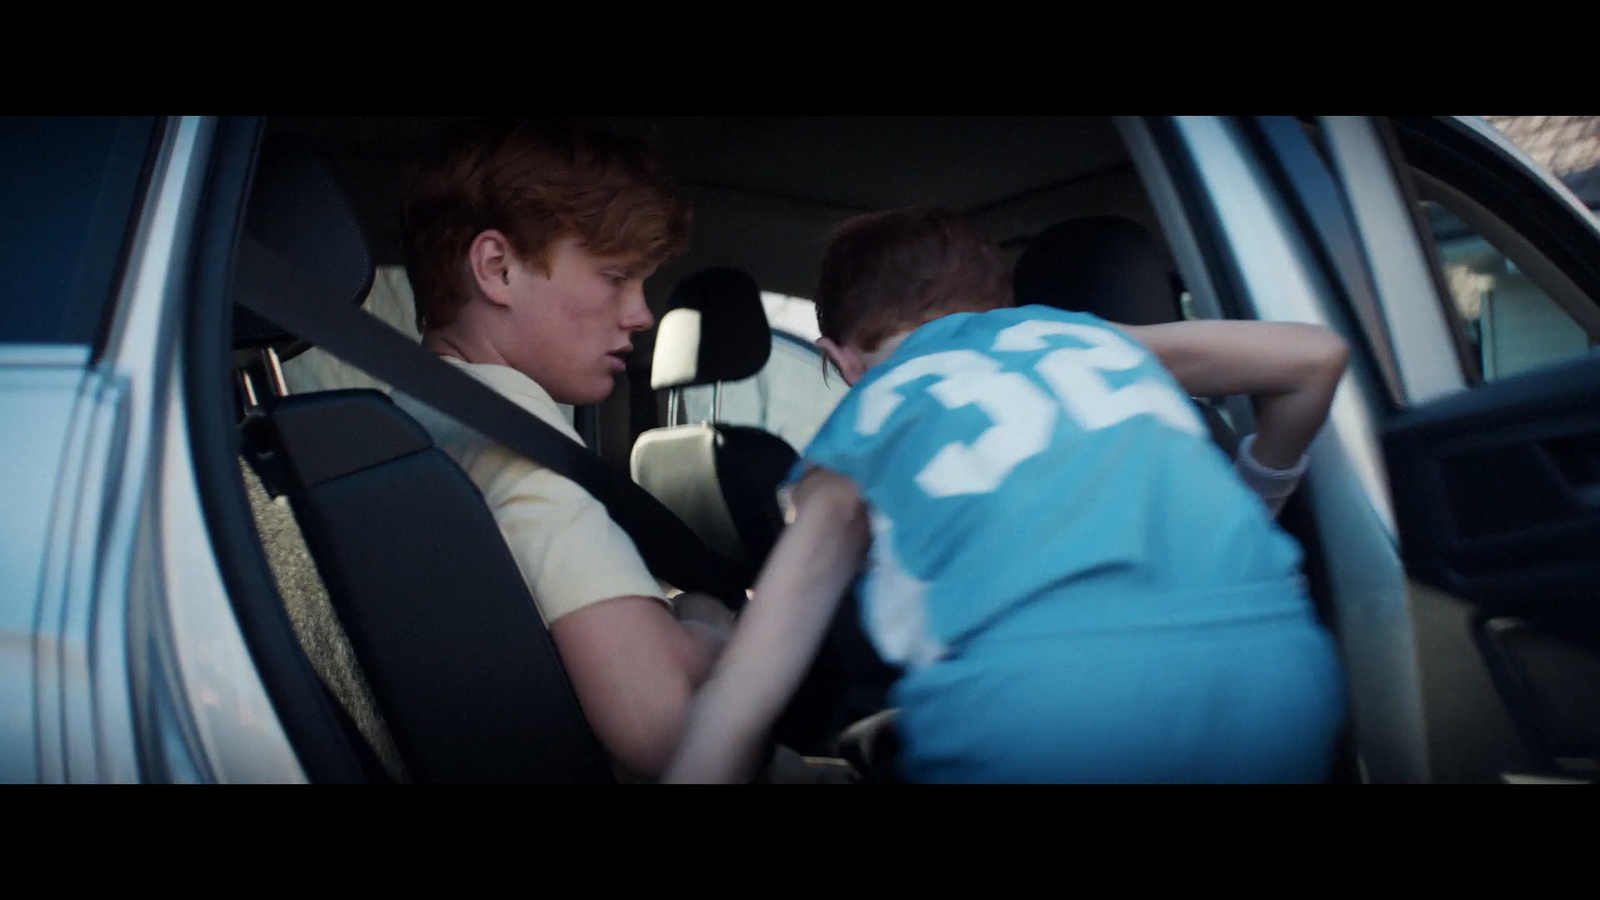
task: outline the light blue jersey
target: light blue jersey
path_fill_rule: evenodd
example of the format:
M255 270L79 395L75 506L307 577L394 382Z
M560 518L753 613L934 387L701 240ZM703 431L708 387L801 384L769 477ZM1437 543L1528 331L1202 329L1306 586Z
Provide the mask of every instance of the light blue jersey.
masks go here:
M1182 599L1294 578L1300 564L1300 548L1274 524L1259 499L1239 479L1188 398L1150 353L1115 327L1093 316L1038 306L944 316L913 331L888 360L870 370L839 405L802 455L801 466L818 465L852 478L870 508L874 538L861 593L865 629L886 660L917 667L943 657L996 625L1031 617L1046 606L1060 628L1092 630L1182 613Z

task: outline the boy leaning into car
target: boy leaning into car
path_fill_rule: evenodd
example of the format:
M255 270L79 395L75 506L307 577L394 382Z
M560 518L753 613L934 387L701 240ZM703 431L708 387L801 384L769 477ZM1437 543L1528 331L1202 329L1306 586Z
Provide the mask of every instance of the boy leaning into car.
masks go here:
M1009 268L991 241L963 218L934 208L861 216L840 226L827 249L816 297L821 347L853 387L796 464L791 523L769 558L729 643L696 701L668 781L743 781L751 777L771 726L805 671L841 596L864 564L863 623L884 657L906 667L894 690L904 779L928 782L1307 782L1328 776L1344 716L1344 681L1335 646L1315 616L1298 574L1301 550L1272 520L1306 467L1305 452L1324 421L1348 354L1341 339L1325 329L1301 324L1209 321L1122 328L1092 316L1041 306L1013 307ZM1255 394L1259 427L1230 461L1211 441L1188 397Z

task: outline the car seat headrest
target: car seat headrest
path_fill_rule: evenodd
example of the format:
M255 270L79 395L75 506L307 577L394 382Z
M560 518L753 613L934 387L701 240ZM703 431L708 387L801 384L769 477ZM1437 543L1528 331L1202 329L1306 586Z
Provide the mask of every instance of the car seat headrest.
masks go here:
M652 359L651 388L662 389L734 381L754 376L764 367L771 352L771 332L761 300L759 286L751 275L736 268L713 268L687 276L676 285L659 324Z
M317 302L361 304L370 290L374 274L373 259L355 211L327 165L296 135L281 135L268 138L261 148L244 225L245 237L255 240L297 269L318 292ZM244 307L234 307L234 344L236 348L275 347L284 358L306 347L292 335Z
M1157 238L1141 225L1123 217L1101 216L1070 220L1051 226L1034 238L1018 261L1013 276L1017 305L1039 304L1092 314L1120 324L1144 325L1174 322L1183 319L1177 279Z

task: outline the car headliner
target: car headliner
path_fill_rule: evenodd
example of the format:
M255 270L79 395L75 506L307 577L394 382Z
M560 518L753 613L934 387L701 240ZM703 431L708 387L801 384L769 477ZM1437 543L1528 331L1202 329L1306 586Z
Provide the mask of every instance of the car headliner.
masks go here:
M973 215L1002 243L1022 240L1053 220L1064 201L1082 203L1085 193L1120 195L1122 205L1137 182L1110 117L712 117L630 116L587 118L612 130L646 137L664 154L694 205L695 225L690 250L651 280L651 303L657 306L682 274L713 265L738 265L750 271L766 290L805 297L813 290L827 229L856 213L921 204L944 206ZM407 169L430 145L449 117L282 117L269 120L270 131L304 134L335 168L362 217L379 264L400 264L400 193ZM1118 205L1103 197L1090 206ZM1154 219L1134 210L1135 218Z

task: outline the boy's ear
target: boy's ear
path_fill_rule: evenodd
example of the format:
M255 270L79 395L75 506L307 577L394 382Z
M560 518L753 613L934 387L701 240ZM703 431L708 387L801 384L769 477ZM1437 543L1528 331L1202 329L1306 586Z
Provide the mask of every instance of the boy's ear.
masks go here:
M853 386L863 375L867 367L859 352L852 347L840 347L827 337L821 337L816 340L816 345L839 370L848 385Z
M508 241L502 232L490 228L478 234L468 248L469 264L474 282L483 296L496 306L511 306L510 277L514 257Z

